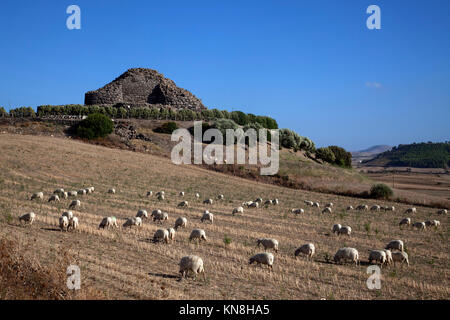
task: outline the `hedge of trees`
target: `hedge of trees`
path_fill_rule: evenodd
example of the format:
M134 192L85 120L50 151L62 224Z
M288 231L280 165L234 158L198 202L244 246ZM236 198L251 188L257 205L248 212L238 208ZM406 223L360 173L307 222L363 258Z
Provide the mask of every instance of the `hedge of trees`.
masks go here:
M8 112L3 108L5 107L0 107L0 118L6 117L8 116Z
M304 150L310 152L315 152L315 145L313 141L308 138L299 135L295 132L291 130L284 128L279 131L280 136L279 137L281 146L290 149L294 149L294 151L300 150Z
M10 109L9 113L3 108L5 107L0 107L0 117L25 118L34 117L37 115L32 107L21 107L13 109Z
M427 143L415 143L407 145L401 145L378 155L375 159L383 158L388 160L387 163L388 166L394 166L426 168L446 168L450 167L450 143L435 143L429 142Z
M350 152L348 152L343 148L336 146L331 146L327 147L323 147L316 150L316 157L326 162L340 166L346 168L351 168L351 164L352 156Z

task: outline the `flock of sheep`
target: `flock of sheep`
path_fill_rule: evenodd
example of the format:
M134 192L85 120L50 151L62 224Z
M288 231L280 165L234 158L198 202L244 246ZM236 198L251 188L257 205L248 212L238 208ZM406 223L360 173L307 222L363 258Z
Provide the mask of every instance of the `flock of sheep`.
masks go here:
M391 240L384 249L374 249L370 251L368 259L369 263L375 262L381 265L389 265L396 262L405 263L409 266L409 259L402 240ZM266 251L271 248L276 254L280 248L278 240L271 238L259 238L256 242L258 248L261 244L266 252L261 252L250 257L249 264L267 265L270 272L273 268L274 254ZM189 272L194 273L194 280L198 273L206 277L202 258L196 255L183 256L179 264L181 277L187 277ZM187 227L189 220L185 217L178 217L173 227L167 229L161 228L156 231L153 236L153 243L161 242L168 243L173 240L178 229ZM349 247L344 247L337 250L333 259L336 264L345 261L349 261L358 265L360 261L358 249ZM57 189L50 195L48 202L59 202L61 198L77 197L79 195L87 195L95 192L94 186L77 191L71 191L67 192L62 189ZM232 210L232 216L244 213L244 208L258 208L262 206L279 205L279 199L267 200L263 202L263 198L258 198L252 201L247 201ZM62 231L77 230L79 226L79 219L73 215L73 211L65 211L59 219L59 226ZM441 223L437 220L411 223L411 218L407 217L399 221L399 226L411 226L422 231L431 226L438 228ZM126 219L122 226L124 228L141 227L144 219L149 219L148 211L142 209L137 212L136 216ZM301 254L305 256L307 260L312 260L317 248L313 243L306 243L297 248L294 253L295 258ZM396 211L394 206L387 207L375 205L370 208L363 203L355 208L348 206L346 210L373 211ZM103 229L118 228L117 218L112 216L102 218L99 226ZM351 236L352 230L351 226L344 226L336 224L331 227L332 234ZM189 241L207 241L205 230L201 229L193 229L189 237ZM162 223L168 220L168 213L157 210L153 210L150 216L154 222ZM19 217L19 221L31 225L36 217L35 213L29 212ZM200 219L203 222L214 223L214 215L206 209ZM81 200L72 200L68 210L81 207ZM325 214L332 213L334 204L328 203L321 212ZM44 200L43 191L31 195L31 200ZM319 202L305 201L305 205L321 209ZM301 208L293 208L290 213L299 214L304 214L305 210ZM165 192L161 190L155 194L158 200L164 200ZM177 207L189 207L189 201L181 201ZM209 198L202 202L206 205L212 205L214 200ZM416 208L408 208L404 214L417 212ZM440 209L437 214L447 214L447 209ZM116 189L108 189L108 194L116 194ZM216 199L223 200L225 195L219 194ZM153 196L153 191L147 191L147 197ZM185 193L180 191L179 196L184 197ZM200 195L196 193L195 198L199 199Z

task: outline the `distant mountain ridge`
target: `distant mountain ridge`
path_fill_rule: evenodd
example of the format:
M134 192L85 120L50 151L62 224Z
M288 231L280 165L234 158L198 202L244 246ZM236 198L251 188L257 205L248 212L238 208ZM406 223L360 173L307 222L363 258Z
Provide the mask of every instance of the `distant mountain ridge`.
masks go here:
M392 146L384 145L376 145L366 149L358 151L351 152L352 156L352 160L353 164L357 164L363 161L366 161L372 159L379 154L388 151L392 149Z
M450 167L450 142L436 143L429 142L427 143L416 143L403 145L401 144L391 150L383 152L377 155L372 159L365 160L361 163L368 166L380 166L403 167L430 168L446 168Z

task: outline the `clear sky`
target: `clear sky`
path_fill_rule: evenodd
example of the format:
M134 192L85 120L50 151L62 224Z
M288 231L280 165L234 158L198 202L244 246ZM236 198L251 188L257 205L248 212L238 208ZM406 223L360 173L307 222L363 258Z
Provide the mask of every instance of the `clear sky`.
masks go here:
M352 151L378 144L396 145L402 143L450 140L450 0L414 1L393 0L267 1L166 1L64 0L46 1L2 0L0 6L0 105L9 108L47 104L84 103L84 92L100 88L131 67L145 67L157 70L200 98L207 107L273 116L281 127L290 128L314 140L317 146L338 145ZM81 30L68 30L66 26L66 7L76 3L81 9ZM375 4L381 8L381 30L370 30L366 28L367 6Z

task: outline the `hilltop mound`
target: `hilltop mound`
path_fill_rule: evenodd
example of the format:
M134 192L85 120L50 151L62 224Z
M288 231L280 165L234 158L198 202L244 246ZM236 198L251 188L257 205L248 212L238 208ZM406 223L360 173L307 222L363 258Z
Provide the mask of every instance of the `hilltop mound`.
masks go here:
M143 68L136 68L128 70L120 76L100 89L94 91L90 91L85 94L85 105L113 105L119 103L129 104L132 107L139 107L155 105L160 105L180 109L202 110L207 108L202 103L200 99L187 90L177 87L175 83L171 80L166 78L155 70Z

